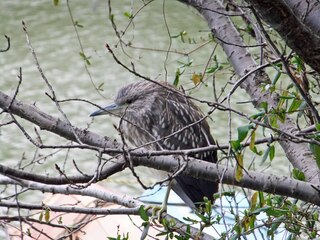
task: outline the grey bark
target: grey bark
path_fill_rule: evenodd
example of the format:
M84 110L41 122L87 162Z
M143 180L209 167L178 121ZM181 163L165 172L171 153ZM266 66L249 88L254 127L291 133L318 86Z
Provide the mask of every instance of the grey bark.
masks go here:
M226 12L220 1L216 0L178 0L188 5L195 7L205 19L214 37L216 37L226 54L237 75L241 77L242 76L258 67L257 64L245 46L245 44L238 31L230 19L226 14L221 14ZM319 175L319 170L307 144L303 143L295 143L289 140L279 141L279 142L293 166L303 171L308 181L315 183L319 182L318 173ZM257 71L256 73L249 76L241 83L241 87L245 90L250 97L255 107L259 107L262 102L267 102L270 109L277 107L279 98L277 94L262 90L261 83L268 84L271 82L268 76L262 71ZM287 117L284 123L279 123L279 129L284 132L294 134L298 131L297 127L291 119ZM274 1L266 1L269 2L276 2ZM256 3L261 1L255 1Z
M312 1L280 0L274 1L264 0L245 0L255 8L262 19L273 27L280 35L287 44L292 49L310 66L320 74L320 37L319 33L320 25L320 3L314 0Z

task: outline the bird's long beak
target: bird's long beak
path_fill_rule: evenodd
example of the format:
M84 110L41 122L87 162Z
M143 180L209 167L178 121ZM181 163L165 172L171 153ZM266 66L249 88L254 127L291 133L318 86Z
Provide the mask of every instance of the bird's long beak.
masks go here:
M114 103L112 104L111 104L90 114L89 116L92 117L102 115L110 114L114 114L116 115L120 113L124 106L123 105L119 105Z

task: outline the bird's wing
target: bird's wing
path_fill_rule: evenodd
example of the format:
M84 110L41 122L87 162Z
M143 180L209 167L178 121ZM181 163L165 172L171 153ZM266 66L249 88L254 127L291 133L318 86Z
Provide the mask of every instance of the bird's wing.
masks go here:
M164 108L162 113L159 117L159 124L154 124L155 130L153 131L160 133L160 137L165 139L161 140L160 143L163 148L172 150L185 149L191 149L208 146L215 143L210 133L209 125L205 120L197 123L203 116L200 110L192 103L188 101L185 103L177 102L173 100L167 99L167 103ZM190 200L194 203L203 202L203 198L205 195L208 199L213 200L213 194L218 191L218 184L214 182L181 175L176 178L177 184L172 186L173 190L191 207L195 207L190 204ZM217 155L215 151L196 153L193 157L210 162L217 162Z

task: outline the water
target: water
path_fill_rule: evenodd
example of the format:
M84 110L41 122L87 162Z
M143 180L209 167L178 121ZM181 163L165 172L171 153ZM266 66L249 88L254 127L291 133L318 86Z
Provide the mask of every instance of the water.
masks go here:
M27 45L25 35L22 29L22 19L26 24L30 39L46 76L53 88L58 99L85 99L101 105L111 102L118 88L138 79L116 63L105 47L105 42L110 45L119 59L130 67L132 61L137 72L157 80L166 80L173 83L176 69L182 64L193 58L193 65L187 69L181 80L185 89L194 87L190 79L193 73L202 72L210 56L215 43L205 44L210 34L205 23L197 12L175 1L165 1L165 7L161 1L154 1L134 19L134 25L129 27L123 40L132 42L132 47L121 47L109 20L107 3L96 1L71 1L70 5L74 19L82 26L77 28L86 55L91 63L88 67L89 75L79 54L80 50L79 43L71 21L67 6L63 0L58 7L53 6L51 1L15 1L3 0L0 4L1 9L0 18L1 48L5 47L4 33L12 39L10 51L0 54L0 62L1 74L0 89L11 96L14 92L18 81L16 77L21 66L23 78L17 98L25 103L34 104L43 111L56 117L63 118L52 101L45 94L51 92L39 73ZM1 163L13 167L20 163L26 170L44 174L58 174L54 169L56 164L69 173L76 172L71 160L75 160L79 168L85 171L89 169L93 171L97 163L96 154L85 150L68 150L47 149L39 150L26 140L17 127L11 125L0 128L0 151ZM118 135L112 125L118 123L116 118L100 117L93 120L87 116L96 109L89 104L78 101L69 101L60 105L72 124L82 128L88 128L96 133L119 139ZM127 170L105 181L106 187L131 194L140 194L142 190ZM214 112L210 124L214 136L222 145L228 142L227 112ZM128 23L128 18L123 14L131 10L131 1L113 1L112 9L119 32L124 30ZM191 91L193 95L205 100L212 100L212 79L207 79L208 87L202 86ZM64 139L40 130L42 141L48 145L68 143ZM216 76L218 94L231 77L231 70L227 68ZM252 113L248 105L236 105L235 102L248 100L242 89L232 99L232 104L245 113ZM276 173L282 173L288 169L281 154L276 160ZM184 31L188 33L185 44L178 38L169 38L167 26L172 36ZM32 137L37 138L32 125L23 120L18 119ZM232 118L232 128L246 124L245 120L236 117ZM226 61L224 54L218 48L216 53L221 64ZM142 178L147 184L152 180L152 176L147 174ZM0 122L5 122L10 119L3 114L0 117ZM134 1L134 11L139 9L140 1ZM188 57L183 54L198 49ZM95 88L102 84L103 91L99 91ZM188 37L197 43L188 44ZM208 110L207 105L200 105L204 111ZM167 55L168 48L174 52ZM246 160L249 165L251 157ZM232 135L236 138L236 130Z

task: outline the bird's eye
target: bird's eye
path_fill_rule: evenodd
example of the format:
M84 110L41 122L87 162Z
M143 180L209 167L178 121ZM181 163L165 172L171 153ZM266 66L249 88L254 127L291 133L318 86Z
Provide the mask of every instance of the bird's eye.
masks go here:
M131 104L133 101L130 99L126 101L127 104Z

